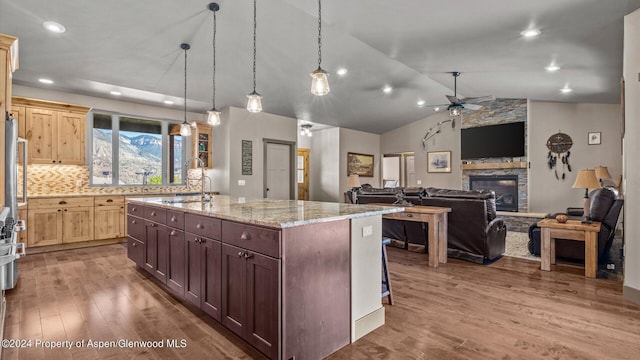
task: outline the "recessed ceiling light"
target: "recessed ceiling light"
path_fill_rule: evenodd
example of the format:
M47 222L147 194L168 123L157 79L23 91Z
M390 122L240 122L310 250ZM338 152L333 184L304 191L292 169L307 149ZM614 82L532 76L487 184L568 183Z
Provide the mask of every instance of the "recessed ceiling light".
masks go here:
M52 84L55 82L52 80L44 78L41 78L37 80L40 81L38 82L45 84Z
M422 107L427 103L423 100L418 100L417 102L417 106Z
M389 85L385 85L382 90L385 94L390 94L393 90L393 88Z
M119 96L122 95L121 92L115 91L111 91L110 94L115 96Z
M554 72L560 70L560 67L556 65L550 65L546 67L545 66L545 70L549 72Z
M561 92L567 94L565 93L570 93L574 90L573 89L566 86L564 88L560 89Z
M433 110L436 112L440 111L440 107L435 107Z
M43 23L43 27L47 30L54 33L64 33L67 29L62 25L56 22L52 21L46 21Z
M523 37L530 38L536 37L540 35L541 33L541 31L537 29L527 29L529 30L522 31L521 34Z
M337 71L337 75L341 76L345 76L347 74L348 70L345 68L339 68Z
M163 103L169 105L173 105L174 103L174 102L170 100L167 100L163 101Z

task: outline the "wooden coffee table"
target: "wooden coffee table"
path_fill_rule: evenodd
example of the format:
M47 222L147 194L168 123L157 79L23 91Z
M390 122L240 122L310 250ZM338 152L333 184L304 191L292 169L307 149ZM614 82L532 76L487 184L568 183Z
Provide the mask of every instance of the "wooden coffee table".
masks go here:
M595 278L598 265L598 235L601 225L598 221L590 224L584 224L577 220L569 220L565 223L560 223L554 219L546 219L536 223L541 229L541 270L548 271L552 270L550 265L556 263L555 254L555 239L565 239L585 242L585 276Z
M388 219L428 223L428 235L426 235L428 239L427 243L429 256L429 267L438 267L439 263L447 263L447 254L448 240L447 236L448 226L448 213L452 211L450 208L431 206L416 206L405 206L405 211L403 212L382 215L384 219ZM385 203L372 203L366 205L387 206L394 206L396 205Z

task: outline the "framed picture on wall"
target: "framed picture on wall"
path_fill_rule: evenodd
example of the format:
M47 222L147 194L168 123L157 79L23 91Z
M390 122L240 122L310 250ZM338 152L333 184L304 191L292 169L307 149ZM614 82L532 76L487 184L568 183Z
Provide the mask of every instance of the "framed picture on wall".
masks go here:
M451 151L440 151L438 152L428 152L428 166L427 171L431 173L451 173Z
M354 153L349 152L347 155L347 176L354 174L363 177L374 177L374 155Z
M591 145L600 145L601 143L601 132L589 132L588 135L588 144Z

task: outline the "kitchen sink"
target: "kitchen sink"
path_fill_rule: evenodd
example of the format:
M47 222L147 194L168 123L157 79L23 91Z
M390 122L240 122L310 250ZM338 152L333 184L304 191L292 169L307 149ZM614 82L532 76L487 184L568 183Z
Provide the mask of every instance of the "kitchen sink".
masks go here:
M203 201L200 199L171 199L169 200L163 200L163 203L167 204L171 204L190 203L199 203Z

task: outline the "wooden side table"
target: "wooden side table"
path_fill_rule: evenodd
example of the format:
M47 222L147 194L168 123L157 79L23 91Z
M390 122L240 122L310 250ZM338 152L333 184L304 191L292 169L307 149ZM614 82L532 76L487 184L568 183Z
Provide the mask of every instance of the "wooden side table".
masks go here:
M451 208L438 207L434 206L422 206L417 205L406 207L404 212L385 214L383 218L388 219L428 223L429 232L427 242L429 257L429 267L438 267L439 263L446 263L447 259L448 237L447 239L448 227L448 213L452 211ZM387 206L395 206L387 203L372 203L366 205Z
M569 220L565 223L560 223L553 219L546 219L537 223L541 230L541 270L550 271L551 269L550 265L556 263L555 252L555 239L565 239L585 242L585 276L595 278L598 265L598 235L601 225L598 221L590 224L584 224L577 220Z

